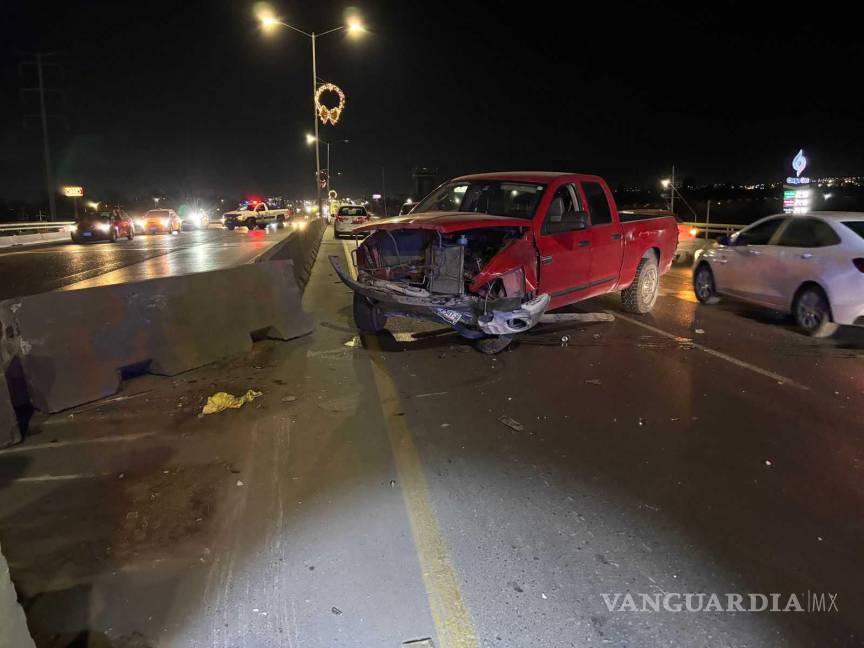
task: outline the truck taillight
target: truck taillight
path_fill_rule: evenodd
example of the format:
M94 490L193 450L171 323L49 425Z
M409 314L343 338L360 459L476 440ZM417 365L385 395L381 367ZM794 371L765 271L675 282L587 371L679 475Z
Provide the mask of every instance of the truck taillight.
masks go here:
M864 273L864 258L855 258L854 260L853 258L853 263L858 270L863 273Z

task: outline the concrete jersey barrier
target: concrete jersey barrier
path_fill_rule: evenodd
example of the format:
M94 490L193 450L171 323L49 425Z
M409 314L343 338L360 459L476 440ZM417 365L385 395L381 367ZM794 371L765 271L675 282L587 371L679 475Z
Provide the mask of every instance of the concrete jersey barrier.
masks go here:
M174 375L251 349L253 334L286 340L312 332L311 320L300 308L300 294L291 261L273 260L228 269L129 283L34 295L0 301L0 355L6 368L13 362L20 364L31 404L43 412L54 412L109 396L118 390L123 368L138 367L157 374Z
M34 648L34 644L27 626L25 615L17 600L17 595L10 578L8 565L2 554L2 547L0 547L0 648Z
M0 370L0 449L15 444L21 440L20 430L15 412L13 408L11 396L4 373Z

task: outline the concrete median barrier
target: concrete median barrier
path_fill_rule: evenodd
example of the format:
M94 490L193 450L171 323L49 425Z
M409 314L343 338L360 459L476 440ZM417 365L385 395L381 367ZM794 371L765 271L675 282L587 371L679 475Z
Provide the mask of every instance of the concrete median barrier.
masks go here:
M0 648L34 648L34 643L29 632L24 612L18 602L16 592L10 578L8 565L2 553L2 548L0 548Z
M16 414L12 404L12 399L5 375L0 371L0 449L15 444L21 440L20 432Z
M276 246L260 257L259 261L269 260L288 259L293 260L295 277L301 288L305 287L311 273L323 235L327 225L325 220L320 218L308 221L298 221L305 226L296 230L284 245Z
M274 260L221 270L122 284L40 294L0 301L0 323L2 330L0 349L4 366L19 362L25 383L27 395L34 408L46 412L55 412L115 394L126 368L171 376L251 349L253 335L287 340L312 332L311 319L301 310L300 295L291 260Z

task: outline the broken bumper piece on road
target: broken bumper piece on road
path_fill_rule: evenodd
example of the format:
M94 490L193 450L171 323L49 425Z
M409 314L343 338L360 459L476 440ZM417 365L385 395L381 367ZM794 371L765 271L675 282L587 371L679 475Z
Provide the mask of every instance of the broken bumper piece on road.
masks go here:
M452 295L432 293L425 289L398 282L374 279L361 282L353 279L344 266L341 257L332 254L329 258L334 269L342 281L355 292L374 301L385 315L426 320L449 325L466 338L476 338L488 335L511 335L529 330L539 322L549 304L550 296L545 293L521 304L517 299L505 299L489 302L476 295ZM500 304L504 308L494 308Z

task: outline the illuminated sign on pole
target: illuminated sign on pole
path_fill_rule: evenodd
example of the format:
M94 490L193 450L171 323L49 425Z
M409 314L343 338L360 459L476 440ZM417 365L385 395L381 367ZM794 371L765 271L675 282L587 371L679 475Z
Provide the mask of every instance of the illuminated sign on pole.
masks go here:
M800 214L809 212L811 208L811 199L810 178L802 174L809 164L802 148L798 152L793 159L791 165L795 175L787 177L784 185L783 202L783 209L784 213Z
M63 186L61 189L64 196L72 198L79 198L84 196L84 188L80 186Z

